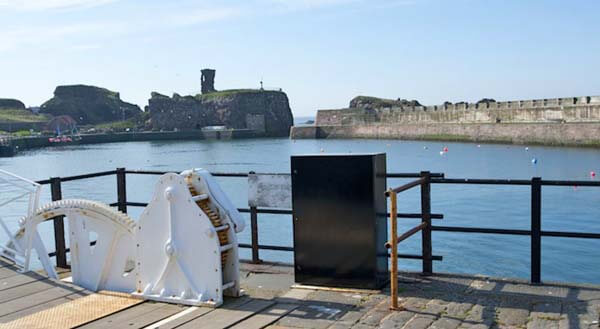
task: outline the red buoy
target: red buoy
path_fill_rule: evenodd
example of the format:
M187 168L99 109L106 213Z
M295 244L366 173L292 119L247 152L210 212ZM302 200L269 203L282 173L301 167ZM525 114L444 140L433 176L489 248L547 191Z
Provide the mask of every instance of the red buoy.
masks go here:
M596 176L596 174L593 170L592 172L591 170L590 175L592 178Z
M448 147L444 147L443 150L444 152L448 152Z

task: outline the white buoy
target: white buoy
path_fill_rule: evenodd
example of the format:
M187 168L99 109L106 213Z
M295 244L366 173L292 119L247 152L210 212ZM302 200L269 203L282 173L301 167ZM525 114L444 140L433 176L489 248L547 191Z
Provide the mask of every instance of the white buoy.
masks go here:
M445 152L441 151L439 152L440 156L443 156L445 154L443 153Z

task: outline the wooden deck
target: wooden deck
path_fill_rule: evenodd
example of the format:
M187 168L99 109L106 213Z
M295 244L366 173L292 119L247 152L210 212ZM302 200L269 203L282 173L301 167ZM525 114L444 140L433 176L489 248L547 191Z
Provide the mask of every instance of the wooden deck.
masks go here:
M295 309L298 306L290 303L281 303L276 300L246 297L227 299L221 307L217 309L185 306L147 301L123 309L111 314L77 326L77 328L228 328L264 328ZM0 259L0 328L8 328L13 321L42 311L51 309L63 304L69 303L94 293L64 281L53 280L35 272L19 273L17 268L7 261ZM40 328L52 327L46 321Z
M440 274L424 278L415 273L401 273L399 283L401 311L390 311L389 291L327 291L311 289L292 289L294 268L270 264L256 265L242 264L242 286L247 293L245 297L228 299L217 309L185 306L147 301L139 301L86 321L73 327L78 328L251 328L279 329L288 328L361 328L420 328L471 329L501 328L599 328L600 306L600 287L589 285L550 284L533 286L523 281L464 275ZM80 302L97 294L65 282L52 280L38 273L20 273L8 262L0 260L0 328L25 328L14 323L45 314L38 326L27 325L26 328L65 328L52 323L63 323L49 316L56 309L70 309L77 314L77 305L86 304ZM102 314L95 309L103 307L94 305L94 314Z

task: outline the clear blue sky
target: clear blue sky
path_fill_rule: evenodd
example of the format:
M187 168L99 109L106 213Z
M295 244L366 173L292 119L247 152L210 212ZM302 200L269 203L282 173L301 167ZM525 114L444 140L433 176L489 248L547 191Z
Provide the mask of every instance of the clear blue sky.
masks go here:
M594 0L323 0L152 1L116 0L0 0L0 97L19 98L29 106L38 105L50 98L56 85L81 83L101 86L120 92L122 99L144 106L151 92L188 94L200 92L200 69L209 67L217 70L216 89L257 87L262 77L266 87L279 87L288 93L295 116L313 115L317 109L345 107L355 95L416 99L425 104L438 104L444 101L474 101L486 97L504 100L595 95L600 93L600 1Z

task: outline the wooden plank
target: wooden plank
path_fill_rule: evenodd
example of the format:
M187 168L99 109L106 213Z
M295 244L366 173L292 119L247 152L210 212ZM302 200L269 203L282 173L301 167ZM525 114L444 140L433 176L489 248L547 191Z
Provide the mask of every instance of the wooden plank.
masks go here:
M177 328L185 328L204 329L202 328L213 329L226 328L244 320L261 311L275 304L275 301L255 299L236 308L230 309L226 307L222 307L199 318L193 320Z
M210 312L214 311L214 309L205 307L191 307L171 316L170 318L166 318L159 322L148 326L146 329L169 329L176 328L183 324L193 320L200 317Z
M25 274L17 275L2 279L0 279L0 291L19 286L33 282L43 280L47 278L35 272L30 272ZM0 303L2 300L0 297Z
M62 297L57 299L52 300L43 304L38 305L16 312L7 315L0 318L0 323L4 323L12 321L37 312L45 310L64 303L71 301L72 299L66 297Z
M69 295L79 293L83 291L83 288L73 288L69 287L67 288L58 286L46 290L15 299L2 303L0 309L0 320L4 316L35 306L43 304L53 300L61 298Z
M271 307L270 307L231 327L231 329L259 329L267 327L269 325L274 323L297 308L298 304L278 303Z
M168 304L163 304L163 306L155 311L147 315L138 317L127 322L123 323L123 327L132 328L143 328L147 326L169 317L175 314L180 312L184 307L180 305Z
M59 286L53 281L49 279L44 280L36 281L26 284L17 286L4 290L0 290L0 305L9 301L37 293Z
M19 275L22 274L18 272L18 268L12 265L7 265L9 266L1 267L0 268L0 279L7 278L15 275Z
M170 329L178 327L181 325L203 316L215 310L216 309L204 307L191 307L180 312L180 314L175 314L170 318L164 319L155 324L147 327L146 329ZM221 307L233 308L238 307L242 305L251 301L251 299L247 297L241 297L239 298L230 298L226 299L224 303Z
M93 329L121 327L125 328L141 328L161 320L185 309L185 307L178 305L151 302L147 302L124 310L114 314L94 321L77 328Z
M11 266L15 264L11 261L4 258L0 256L0 268L2 267Z
M97 319L91 322L82 325L77 328L108 328L137 317L152 312L161 307L161 304L157 303L149 302L145 302L123 310L105 317Z
M143 300L131 297L128 293L122 293L102 291L80 298L53 307L15 320L2 325L1 328L6 329L19 328L42 329L52 329L73 328L86 323L144 302Z

